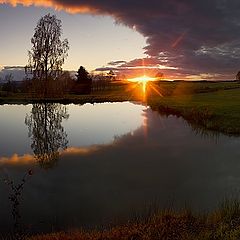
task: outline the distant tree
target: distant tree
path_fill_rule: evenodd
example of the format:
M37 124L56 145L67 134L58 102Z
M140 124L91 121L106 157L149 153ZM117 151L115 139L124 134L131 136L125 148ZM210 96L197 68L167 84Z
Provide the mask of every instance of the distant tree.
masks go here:
M236 76L236 80L239 81L240 81L240 71L239 71Z
M89 94L91 91L92 83L92 79L89 74L83 66L79 66L81 67L79 68L76 75L77 79L76 83L73 87L73 89L72 91L77 94Z
M76 77L77 77L77 82L80 83L88 83L92 81L92 80L89 75L89 74L83 66L79 66L81 67L78 69Z
M59 76L58 81L59 85L60 85L63 92L63 94L65 94L69 92L71 90L75 80L74 80L69 71L63 71L61 75Z
M116 79L116 75L113 70L110 70L107 75L108 75L109 80L111 81L115 81Z
M111 81L109 80L109 76L105 74L101 73L102 74L98 74L94 76L93 75L93 80L94 80L92 84L92 90L95 91L99 91L108 90L110 89Z
M49 82L56 80L61 74L62 70L62 66L65 60L68 55L67 53L69 49L69 44L67 39L61 40L62 31L62 27L61 20L57 19L55 15L48 14L40 19L35 29L35 32L31 40L32 46L33 44L31 51L28 52L29 58L29 62L27 67L25 68L26 72L31 74L34 82L35 91L44 97L55 94L49 88Z
M15 92L16 88L16 84L13 82L13 78L14 79L12 74L7 74L6 76L5 74L4 83L2 87L2 90L8 93L9 94L11 92Z

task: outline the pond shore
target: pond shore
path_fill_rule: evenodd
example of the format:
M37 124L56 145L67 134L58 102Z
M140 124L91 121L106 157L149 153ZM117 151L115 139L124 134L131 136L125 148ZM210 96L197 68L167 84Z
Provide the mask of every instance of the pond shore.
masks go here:
M207 93L203 93L190 95L186 95L163 97L157 97L149 98L148 104L152 109L157 111L161 114L168 115L172 114L177 116L182 117L190 123L194 127L202 127L203 129L222 133L231 136L240 136L240 89L233 89L231 90L220 90L215 92Z
M70 231L66 233L53 233L45 235L34 236L27 239L28 240L101 240L124 240L128 239L149 240L157 239L162 240L168 239L175 240L210 240L214 239L229 240L236 240L240 238L240 205L238 201L225 201L218 209L210 213L204 214L196 214L187 209L178 212L170 209L152 215L144 219L137 219L126 224L117 226L100 231Z
M240 136L240 84L236 82L226 82L214 83L208 82L204 83L200 82L195 83L179 82L163 82L153 87L158 91L148 91L148 97L147 95L143 101L143 96L138 93L142 90L137 88L132 91L121 87L117 89L93 93L88 95L67 95L62 98L54 98L44 99L34 98L21 94L15 94L5 97L0 97L0 104L28 104L46 102L51 102L65 104L80 104L91 103L114 102L131 101L146 104L160 113L166 115L175 115L183 118L196 127L202 127L203 129L218 132L232 136Z

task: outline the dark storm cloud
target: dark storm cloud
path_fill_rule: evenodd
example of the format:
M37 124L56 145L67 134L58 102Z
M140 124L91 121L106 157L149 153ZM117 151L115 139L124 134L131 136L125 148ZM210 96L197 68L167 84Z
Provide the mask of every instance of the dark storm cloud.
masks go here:
M239 54L240 50L240 20L239 16L240 0L180 0L170 0L166 1L160 0L139 1L131 0L122 0L118 1L104 0L100 1L94 0L90 1L78 0L70 1L65 0L43 1L21 1L13 1L13 4L20 3L49 6L75 13L78 12L105 15L110 15L118 22L136 30L146 38L147 44L144 49L146 54L159 60L160 65L163 59L168 66L178 67L181 70L187 71L195 74L204 73L209 73L234 74L240 66ZM1 2L9 3L12 1L0 1Z
M99 67L101 68L96 68L95 71L103 72L106 71L120 71L121 69L120 68L106 67Z
M108 65L113 66L117 66L117 65L126 63L126 61L118 60L120 61L112 61L108 63Z
M26 69L22 66L5 66L4 69L7 70L23 70Z

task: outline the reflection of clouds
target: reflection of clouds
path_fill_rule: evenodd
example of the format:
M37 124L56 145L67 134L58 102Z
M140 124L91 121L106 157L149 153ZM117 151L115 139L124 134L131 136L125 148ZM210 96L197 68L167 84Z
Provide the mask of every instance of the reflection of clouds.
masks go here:
M84 155L90 154L99 150L100 148L100 146L91 146L87 147L72 147L68 148L62 152L62 155L69 155L73 154Z
M25 154L21 156L16 153L9 157L0 157L0 166L3 165L25 165L32 164L36 162L36 160L34 156L30 154ZM90 154L97 151L102 147L100 146L90 146L88 147L72 147L68 148L63 151L60 152L60 157L62 156L81 155L85 155Z
M137 105L129 102L124 102L122 103L100 103L92 105L93 104L85 104L81 106L75 105L70 105L68 108L68 112L70 116L69 120L64 123L64 128L68 135L69 141L70 146L86 146L104 144L108 144L114 141L115 136L121 136L135 130L142 125L143 118L142 114L145 107L141 105Z
M8 165L23 165L32 164L35 160L34 156L29 154L25 154L22 156L17 155L19 154L14 154L10 157L1 157L0 160L0 166L3 165L7 164Z

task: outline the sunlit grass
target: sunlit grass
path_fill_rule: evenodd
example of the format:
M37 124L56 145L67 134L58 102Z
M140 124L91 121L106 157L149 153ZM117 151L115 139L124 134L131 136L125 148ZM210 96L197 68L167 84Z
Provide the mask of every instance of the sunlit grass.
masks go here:
M163 114L169 115L171 114L181 116L187 120L191 123L196 124L206 129L210 130L217 131L230 135L240 135L240 89L225 90L221 90L213 92L203 93L198 94L184 95L168 96L161 98L157 96L153 96L148 99L148 103L153 109L158 111Z

